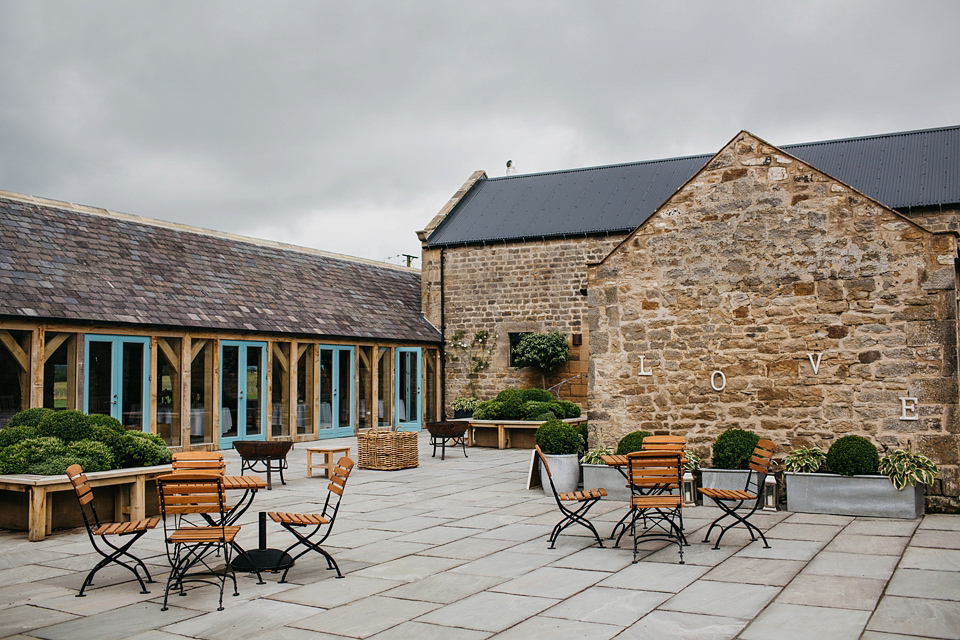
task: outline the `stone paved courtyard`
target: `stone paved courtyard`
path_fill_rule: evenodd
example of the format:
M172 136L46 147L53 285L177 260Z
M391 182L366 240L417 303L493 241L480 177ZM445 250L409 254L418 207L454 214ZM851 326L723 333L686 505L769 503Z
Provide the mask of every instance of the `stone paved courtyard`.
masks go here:
M960 516L934 515L912 521L780 513L759 513L755 520L768 534L771 550L737 532L729 532L716 552L702 542L703 528L719 511L704 506L686 510L684 517L690 543L681 566L675 548L646 544L640 562L632 564L630 546L599 549L584 530L566 532L552 551L545 540L558 518L555 502L540 491L525 490L531 451L469 448L466 460L460 451L448 451L447 459L431 458L426 433L420 436L420 467L391 473L355 469L348 483L340 516L327 546L346 576L338 581L317 553L302 557L282 585L277 574L265 574L266 585L257 585L255 577L239 574L240 597L225 594L224 611L217 612L217 591L209 586L190 590L185 597L171 596L171 609L161 612L166 563L161 529L150 532L136 544L158 581L145 596L124 569L103 570L86 598L75 597L87 571L98 561L82 529L57 532L42 542L28 543L23 532L0 532L0 638L82 640L201 638L211 640L330 638L422 639L559 638L847 639L960 638ZM287 485L260 492L243 520L242 545L257 547L256 510L318 511L327 492L324 478L306 479L303 444L291 451ZM604 501L595 507L593 520L605 535L624 512L625 503ZM285 546L291 536L270 522L269 546ZM239 458L229 450L229 474L239 473Z

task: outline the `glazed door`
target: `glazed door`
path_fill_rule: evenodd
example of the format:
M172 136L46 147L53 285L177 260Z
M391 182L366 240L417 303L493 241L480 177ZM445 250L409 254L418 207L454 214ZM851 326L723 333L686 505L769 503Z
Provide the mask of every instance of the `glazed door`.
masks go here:
M266 440L264 418L266 414L266 342L220 341L220 392L221 404L219 428L221 449L230 448L235 440Z
M150 365L150 339L146 337L99 335L87 334L85 341L84 378L84 411L88 414L92 413L109 415L121 421L125 429L149 431L150 401L149 379Z
M407 430L420 431L422 424L421 410L422 396L422 357L420 348L397 348L395 367L396 376L395 399L397 426L402 427Z
M318 435L319 439L349 436L354 435L354 347L328 346L320 345L318 349L319 367L318 393L319 397L319 422Z

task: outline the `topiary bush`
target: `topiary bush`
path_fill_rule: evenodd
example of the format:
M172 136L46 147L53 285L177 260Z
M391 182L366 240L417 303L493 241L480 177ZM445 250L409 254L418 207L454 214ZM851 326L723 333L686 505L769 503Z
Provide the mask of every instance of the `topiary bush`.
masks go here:
M474 411L472 418L476 420L495 420L503 418L503 404L496 400L490 400L492 401L481 402Z
M858 475L872 475L877 474L880 460L877 448L868 439L854 435L849 435L840 438L828 449L826 460L826 467L834 473L847 476Z
M41 437L56 437L67 443L94 438L94 430L89 417L85 414L76 410L64 410L49 413L43 417L37 427L37 434Z
M114 468L114 456L112 451L109 446L104 443L91 440L81 440L67 445L68 453L85 461L80 463L85 471L104 471Z
M581 454L583 447L583 443L579 431L574 427L565 423L558 419L553 419L543 423L537 430L535 435L536 443L544 454L554 455Z
M557 401L553 394L546 390L538 388L522 389L521 394L524 402L539 402L554 403Z
M95 427L100 426L106 427L119 435L123 434L125 430L121 422L117 419L111 416L103 414L89 414L88 417L91 425Z
M54 410L47 408L34 408L21 411L12 416L7 426L20 426L22 425L36 427L43 417L54 412Z
M521 418L524 420L535 420L539 416L546 413L551 413L556 417L560 418L564 417L562 408L556 402L527 401L521 405Z
M20 424L22 425L8 426L0 430L0 449L1 449L26 439L36 437L36 428L30 425Z
M625 455L629 453L642 450L642 442L645 437L651 435L649 432L639 430L630 433L626 435L619 441L616 452L617 455Z
M516 367L535 367L541 374L542 386L546 386L546 376L561 367L569 358L569 346L565 336L557 331L547 333L530 333L523 335L517 345L513 348L512 353Z
M577 418L581 416L582 412L580 406L575 403L568 401L560 401L556 402L562 409L565 418Z
M521 420L521 408L525 401L524 395L521 389L504 389L496 396L494 400L500 402L502 407L502 413L501 418L508 420Z
M118 468L125 468L156 465L169 463L173 456L162 439L154 434L135 431L128 431L118 439L116 447L113 451Z
M0 474L20 474L27 473L30 466L43 460L54 456L67 454L67 446L57 437L36 437L23 440L0 450Z
M748 469L752 454L759 440L759 436L752 432L735 428L727 430L720 434L714 444L712 462L714 468L721 469Z

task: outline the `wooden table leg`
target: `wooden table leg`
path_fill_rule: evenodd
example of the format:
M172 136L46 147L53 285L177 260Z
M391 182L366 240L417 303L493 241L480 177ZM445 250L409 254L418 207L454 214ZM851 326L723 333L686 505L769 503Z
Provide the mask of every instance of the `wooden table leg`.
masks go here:
M307 452L307 477L312 478L313 476L312 471L313 469L312 456L314 452L308 449Z
M138 475L133 483L129 484L129 515L131 521L141 520L146 517L146 506L145 487L146 481L144 476Z
M29 494L28 519L28 541L40 541L45 539L47 526L47 496L46 489L38 486L30 487Z
M506 435L504 426L502 425L497 425L498 433L498 448L502 450L506 448Z

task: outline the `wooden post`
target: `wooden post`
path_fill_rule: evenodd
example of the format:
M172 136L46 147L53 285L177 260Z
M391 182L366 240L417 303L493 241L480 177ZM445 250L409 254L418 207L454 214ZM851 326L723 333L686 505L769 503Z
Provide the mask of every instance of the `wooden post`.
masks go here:
M190 397L192 384L192 341L190 335L185 335L181 340L180 357L181 366L178 410L180 418L179 422L180 430L180 441L183 452L191 449L191 422L192 416L191 412L192 406Z
M45 339L45 330L42 326L34 329L32 333L31 354L29 365L29 378L31 386L31 391L29 401L30 408L43 407L43 371Z
M44 539L47 531L47 515L48 503L46 491L45 487L34 486L29 489L28 524L28 541L40 541Z

